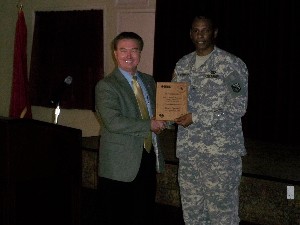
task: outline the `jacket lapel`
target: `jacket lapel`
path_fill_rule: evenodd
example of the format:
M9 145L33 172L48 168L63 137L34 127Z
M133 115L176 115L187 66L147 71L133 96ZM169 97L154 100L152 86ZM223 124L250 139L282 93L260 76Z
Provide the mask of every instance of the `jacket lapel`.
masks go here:
M134 108L138 116L139 115L140 117L140 113L138 104L133 91L130 85L126 79L123 75L119 70L120 69L115 69L114 74L115 77L117 82L119 83L120 87L121 90L120 90L123 96L124 97L128 97L130 102L132 103L131 106L132 107Z

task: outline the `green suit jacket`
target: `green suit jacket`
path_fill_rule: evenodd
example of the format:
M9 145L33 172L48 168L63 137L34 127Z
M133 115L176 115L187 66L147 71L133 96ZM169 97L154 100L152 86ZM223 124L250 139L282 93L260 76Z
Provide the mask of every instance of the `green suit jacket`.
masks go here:
M100 120L101 130L100 134L99 167L98 175L102 177L109 178L114 180L128 182L133 181L137 174L140 166L143 149L143 142L150 129L150 120L142 120L136 99L133 91L130 85L126 79L121 73L117 67L113 72L98 82L95 88L95 106L96 112ZM152 110L155 113L155 101L156 85L153 76L139 72L139 76L148 92ZM164 159L156 136L153 132L152 139L157 159L156 164L157 173L164 171Z

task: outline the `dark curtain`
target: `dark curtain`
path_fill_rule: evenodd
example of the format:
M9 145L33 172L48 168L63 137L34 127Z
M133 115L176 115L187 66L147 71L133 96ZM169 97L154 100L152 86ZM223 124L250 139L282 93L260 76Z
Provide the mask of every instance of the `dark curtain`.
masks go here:
M298 70L297 59L299 51L299 17L297 0L281 1L262 1L255 0L251 1L229 0L156 0L156 15L154 61L153 75L156 81L170 81L175 63L184 55L194 50L189 37L189 30L193 17L197 14L212 14L216 19L219 26L219 33L217 41L217 46L238 56L247 64L249 72L249 97L247 114L243 117L243 127L246 137L261 140L287 144L298 144L300 110L298 84Z
M50 100L59 98L59 104L61 108L85 109L94 110L94 90L96 82L103 77L103 10L88 10L86 11L62 11L40 12L35 12L35 22L32 51L30 73L30 94L32 105L48 107L55 107ZM65 85L64 81L69 75L73 78L71 84Z

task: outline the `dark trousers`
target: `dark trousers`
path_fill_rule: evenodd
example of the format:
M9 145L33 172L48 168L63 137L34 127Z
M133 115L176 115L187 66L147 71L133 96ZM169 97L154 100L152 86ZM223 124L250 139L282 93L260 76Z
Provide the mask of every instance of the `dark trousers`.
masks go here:
M136 178L131 182L122 182L100 177L99 180L99 191L100 217L101 225L154 225L154 213L156 189L156 173L155 166L156 158L153 150L148 154L144 149L140 168Z

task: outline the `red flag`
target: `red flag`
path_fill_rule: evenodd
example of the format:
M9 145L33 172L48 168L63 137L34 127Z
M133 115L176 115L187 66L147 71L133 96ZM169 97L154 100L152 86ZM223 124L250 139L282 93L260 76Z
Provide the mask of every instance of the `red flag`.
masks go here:
M27 29L24 14L21 8L18 13L18 18L16 26L14 49L13 74L12 88L9 117L17 118L32 118L31 105L29 99L29 84L27 74Z

